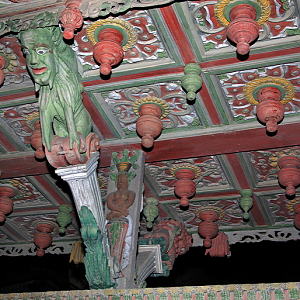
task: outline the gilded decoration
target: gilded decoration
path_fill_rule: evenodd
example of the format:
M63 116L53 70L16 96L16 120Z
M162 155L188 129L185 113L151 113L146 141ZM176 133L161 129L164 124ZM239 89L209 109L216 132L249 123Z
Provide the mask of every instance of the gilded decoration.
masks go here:
M86 30L87 34L88 37L92 44L94 45L98 42L97 37L102 28L114 28L120 31L123 35L123 42L122 47L124 51L126 51L133 47L136 43L137 39L137 34L135 31L133 26L129 23L123 20L116 18L108 18L106 19L97 21L88 26Z
M195 212L194 212L197 217L199 217L199 214L204 211L212 211L216 212L219 216L219 220L220 219L224 216L225 212L223 210L216 206L202 206L204 207L200 207L195 210Z
M278 162L281 157L286 156L294 156L300 158L300 149L295 148L291 148L289 149L284 149L274 152L271 153L269 157L269 163L271 167L278 168Z
M195 174L195 178L193 179L195 179L199 177L201 172L199 168L199 167L193 165L187 164L180 164L180 165L172 167L170 170L172 176L175 177L176 177L176 172L181 169L188 169L194 172Z
M146 98L141 98L135 101L133 105L133 110L138 117L139 115L139 110L142 105L147 104L154 104L158 105L161 109L162 110L161 119L165 117L169 114L169 108L167 103L163 100L156 97L144 97Z
M294 209L294 205L298 204L299 202L300 204L300 197L296 197L296 198L289 200L287 200L286 205L286 207L289 213L293 213L293 214L295 213Z
M293 99L294 95L294 88L292 84L288 81L285 79L279 77L275 77L267 76L269 77L264 77L255 79L247 83L244 87L243 91L245 99L250 103L254 105L258 105L259 103L255 98L254 94L256 90L262 88L266 86L274 86L278 88L280 90L284 92L284 95L282 95L282 100L279 101L283 104L286 104Z
M260 25L261 25L266 22L269 18L271 10L270 9L270 4L268 0L245 1L230 0L220 0L215 6L215 15L219 22L222 26L227 27L230 23L228 19L227 18L226 19L225 12L227 5L234 4L238 4L243 3L253 5L258 4L260 8L260 13L257 20L255 21Z

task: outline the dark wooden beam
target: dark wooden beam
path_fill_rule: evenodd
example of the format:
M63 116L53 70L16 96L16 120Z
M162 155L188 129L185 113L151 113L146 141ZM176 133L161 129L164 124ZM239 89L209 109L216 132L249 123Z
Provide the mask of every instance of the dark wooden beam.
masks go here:
M176 138L176 137L165 140L156 140L152 151L146 152L146 162L159 161L213 155L225 154L283 147L288 147L295 146L300 144L300 123L296 124L279 124L278 133L274 136L268 136L264 127L238 131L222 132L211 134ZM49 172L50 167L46 161L39 162L33 157L34 151L29 152L0 155L0 169L2 173L1 178L11 178L20 176L44 174ZM121 151L125 149L134 150L141 149L141 144L136 142L128 143L128 140L119 140L117 144L112 144L112 142L103 142L101 148L100 160L99 167L105 167L110 166L111 153Z

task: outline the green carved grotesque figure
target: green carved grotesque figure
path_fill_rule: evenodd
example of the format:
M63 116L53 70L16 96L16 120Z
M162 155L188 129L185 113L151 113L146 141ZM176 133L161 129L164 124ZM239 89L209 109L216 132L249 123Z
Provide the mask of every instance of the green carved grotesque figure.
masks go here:
M75 143L79 149L80 141L79 132L86 138L91 131L92 124L90 116L84 107L82 101L83 86L78 80L77 60L74 53L70 47L64 43L61 33L58 27L41 28L31 29L19 32L19 38L27 63L28 69L35 83L36 90L39 94L40 120L42 132L42 140L44 145L50 153L51 149L51 143L55 135L61 137L69 137L69 148L73 149Z

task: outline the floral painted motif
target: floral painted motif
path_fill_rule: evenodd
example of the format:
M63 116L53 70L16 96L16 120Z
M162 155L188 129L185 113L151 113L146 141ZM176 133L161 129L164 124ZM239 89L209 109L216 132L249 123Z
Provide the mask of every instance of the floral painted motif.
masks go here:
M18 191L15 195L12 200L14 201L14 208L16 208L24 206L28 207L34 205L34 206L43 205L41 206L49 205L50 203L34 186L26 177L19 177L21 178L5 179L0 180L1 185L2 184L9 184L15 187Z
M36 103L28 104L12 107L4 108L0 111L0 115L21 139L22 141L30 147L30 141L32 133L34 129L34 124L37 119L39 119L39 107L37 101Z
M280 157L287 155L291 155L300 157L300 147L293 147L289 148L280 148L271 150L263 151L253 151L248 153L251 162L258 178L258 182L264 182L274 180L277 182L277 173L279 169L277 162Z
M187 104L186 103L186 97L179 84L175 83L163 83L159 84L156 84L138 87L129 88L102 93L103 98L110 108L123 128L126 134L136 133L136 121L138 117L135 114L133 110L133 105L136 100L147 97L155 97L160 98L167 102L170 112L166 117L162 119L163 128L168 129L173 128L186 127L199 125L199 120L193 107Z
M35 215L21 216L14 217L10 217L10 222L16 226L15 228L19 228L21 234L24 236L28 237L28 241L32 241L35 233L37 232L36 227L38 219L39 220L49 221L53 223L55 226L56 222L56 214L44 214L39 216ZM58 225L56 226L54 230L53 235L55 235L55 240L60 241L58 240L72 238L76 237L80 237L79 231L72 225L74 224L70 224L66 229L66 233L63 237L59 236L58 229ZM20 230L22 227L22 231Z
M118 18L122 18L131 24L137 32L138 38L136 45L124 53L123 63L132 63L145 60L155 60L164 57L169 57L161 43L149 14L145 11L131 11ZM97 69L100 67L95 62L93 58L93 45L89 41L86 34L86 27L93 22L85 22L85 23L82 29L75 38L73 49L81 62L85 70L92 69Z
M224 200L200 201L190 201L189 210L182 210L179 204L172 204L162 203L160 204L163 210L168 210L170 215L173 212L175 218L180 218L185 225L189 233L197 232L200 221L197 213L197 209L202 208L209 207L213 207L220 212L220 216L218 221L216 222L220 228L220 226L230 227L234 226L243 226L248 227L249 225L246 221L246 224L243 219L243 213L238 204L237 205L237 200L231 199Z
M294 99L284 105L285 115L296 113L300 112L300 63L293 63L291 64L283 64L265 68L242 71L240 71L219 75L218 78L225 94L232 114L236 121L242 121L254 118L256 118L255 113L255 106L252 105L244 99L243 90L245 84L257 78L269 76L285 78L287 80L295 87L295 92Z
M174 194L174 187L176 180L171 174L170 168L171 169L181 164L189 164L193 165L197 167L201 170L200 176L193 181L196 183L197 188L205 189L221 187L224 189L230 187L229 183L227 179L224 174L220 164L215 157L202 157L200 158L194 158L182 160L152 163L148 164L147 163L147 167L151 174L151 175L159 186L161 190L161 193L165 195L170 194Z
M260 26L260 35L259 40L266 40L282 38L293 35L300 35L299 17L296 11L294 0L270 0L271 14L269 20L264 25ZM230 46L230 44L227 40L226 35L226 29L220 25L215 16L214 11L214 6L218 1L190 1L189 3L191 12L197 25L206 51L213 49L218 49Z
M0 39L0 54L8 60L8 64L3 70L5 76L5 80L3 84L5 86L12 84L17 84L22 82L25 80L30 80L26 67L26 63L18 41L15 36L5 36Z
M291 209L292 205L291 200L287 199L285 194L274 194L276 195L272 195L266 196L264 200L268 202L269 209L270 209L275 222L278 223L283 222L285 225L287 220L288 221L293 222L293 218L295 214L295 212Z

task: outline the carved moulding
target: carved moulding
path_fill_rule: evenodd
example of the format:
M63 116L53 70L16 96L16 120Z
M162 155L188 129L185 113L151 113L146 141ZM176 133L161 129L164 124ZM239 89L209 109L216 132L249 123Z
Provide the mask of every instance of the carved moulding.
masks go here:
M84 17L95 18L101 16L106 16L110 14L118 14L126 11L131 8L131 9L155 7L155 6L162 5L174 2L174 0L152 0L154 1L146 0L90 0L83 0L79 8L83 14Z
M32 243L28 244L24 244L8 245L0 245L0 255L3 256L35 256L36 254L36 246ZM72 241L64 242L60 242L54 241L47 249L47 253L54 254L67 254L71 253L72 246L74 242Z
M238 243L254 243L264 241L272 241L276 242L281 241L281 242L285 241L296 240L300 239L300 232L296 228L292 227L287 228L285 226L284 228L266 229L256 230L230 231L226 232L229 239L229 243L230 245ZM193 247L199 246L203 246L203 239L197 234L193 234Z
M277 123L283 119L284 113L284 109L283 104L285 104L292 100L294 96L294 88L292 84L287 80L279 77L273 77L269 76L255 79L247 83L244 87L243 91L244 97L249 103L253 105L257 105L257 117L262 123L266 123L266 130L269 132L277 132Z
M41 28L52 26L58 26L58 18L57 13L59 9L57 6L52 12L48 11L51 10L47 8L47 11L40 13L40 9L35 12L25 13L16 17L18 18L8 18L0 21L0 37L6 33L11 33L9 32L17 33L21 31L30 29Z

